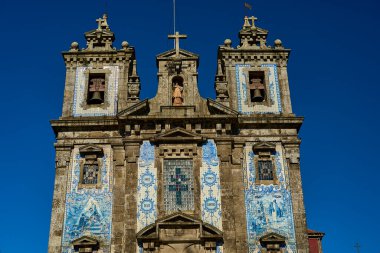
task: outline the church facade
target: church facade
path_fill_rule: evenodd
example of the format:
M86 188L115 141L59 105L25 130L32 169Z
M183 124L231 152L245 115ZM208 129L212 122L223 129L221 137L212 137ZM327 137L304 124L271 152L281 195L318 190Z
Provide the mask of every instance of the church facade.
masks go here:
M239 45L234 47L228 38L218 49L217 68L214 85L217 99L205 99L200 96L197 82L199 59L198 55L180 48L179 41L187 36L177 33L168 37L176 42L175 48L157 56L158 88L156 96L151 99L140 99L140 79L138 75L134 48L124 41L118 50L113 45L115 38L104 15L98 22L97 29L85 33L86 47L81 50L77 42L73 42L69 51L62 53L67 68L62 116L50 122L56 136L56 173L48 253L92 252L97 253L143 253L150 252L173 253L219 252L264 253L309 253L309 247L300 171L300 141L298 133L304 119L295 115L292 110L287 71L287 66L290 50L283 47L281 40L276 40L272 46L267 43L268 31L254 25L257 18L245 18L243 26L239 33Z

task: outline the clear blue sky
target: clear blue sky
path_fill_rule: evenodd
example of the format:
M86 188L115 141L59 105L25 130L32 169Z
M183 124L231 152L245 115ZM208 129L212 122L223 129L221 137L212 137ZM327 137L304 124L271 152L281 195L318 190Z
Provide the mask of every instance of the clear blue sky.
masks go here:
M292 98L295 114L307 117L300 133L302 140L302 173L309 228L326 232L324 247L325 253L340 252L355 252L353 245L358 241L362 246L361 253L380 252L377 243L380 205L378 149L380 141L379 134L379 73L380 65L379 2L375 0L317 0L260 1L250 1L254 7L254 13L259 19L257 25L270 31L269 43L280 37L285 46L293 49L289 64L289 72ZM54 136L49 124L49 119L56 119L60 116L62 103L65 69L60 52L68 49L72 41L78 41L81 47L85 45L83 33L96 27L95 19L101 16L104 9L104 0L29 1L23 0L1 0L1 47L0 72L1 96L0 100L1 116L0 132L1 138L0 231L0 253L47 252L47 248L54 177ZM142 98L154 96L157 87L155 55L172 48L172 42L167 40L167 34L172 32L172 15L171 0L154 0L114 1L108 2L109 23L116 36L115 46L119 48L122 41L126 40L136 48L139 74L142 80ZM189 35L188 39L182 44L184 49L200 54L199 84L202 97L215 97L213 83L216 67L217 46L230 37L236 47L238 31L241 27L244 15L243 0L178 0L178 30Z

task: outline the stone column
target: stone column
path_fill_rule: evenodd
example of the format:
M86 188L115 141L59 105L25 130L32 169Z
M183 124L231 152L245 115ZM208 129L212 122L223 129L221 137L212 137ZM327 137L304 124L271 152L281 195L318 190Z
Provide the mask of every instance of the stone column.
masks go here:
M293 208L294 222L296 238L297 247L298 253L309 253L309 245L307 233L306 213L305 211L303 195L301 174L300 171L300 162L299 143L291 144L285 145L287 161L289 169L289 176L292 198Z
M61 253L61 247L63 231L63 226L65 210L65 206L67 186L68 174L70 166L71 151L71 147L56 147L56 168L54 190L51 219L49 240L48 253Z

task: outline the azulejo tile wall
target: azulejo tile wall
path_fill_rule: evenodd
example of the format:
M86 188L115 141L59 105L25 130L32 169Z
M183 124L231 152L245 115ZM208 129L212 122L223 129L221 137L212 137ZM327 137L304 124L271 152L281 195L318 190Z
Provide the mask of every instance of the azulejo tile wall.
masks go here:
M117 111L118 88L119 72L119 66L104 66L103 69L111 71L106 85L107 91L106 101L104 102L108 104L107 108L97 107L92 107L86 108L83 106L86 102L86 96L85 98L86 90L86 71L93 69L90 67L77 67L76 74L74 95L73 108L73 117L86 116L112 116L116 115Z
M68 183L68 190L66 196L64 227L62 243L62 253L75 253L71 242L83 236L89 236L99 241L102 246L101 252L106 253L110 252L112 221L112 184L113 176L111 164L112 158L111 148L107 145L104 149L103 165L101 169L101 188L78 188L80 177L80 164L81 158L78 147L73 149L73 155L71 161L71 171Z
M287 250L288 253L296 253L296 246L292 205L291 193L289 189L288 170L283 156L284 152L282 145L278 143L274 154L276 166L276 173L278 181L278 185L260 185L256 184L256 169L254 163L254 153L252 149L252 145L247 145L245 149L245 165L243 171L245 186L245 197L248 241L250 253L256 253L260 252L261 248L259 240L262 236L272 232L282 235L286 238Z
M278 114L282 112L281 100L279 83L277 69L277 64L264 64L260 66L263 68L267 68L269 76L269 93L272 103L270 106L257 104L253 106L249 106L248 102L247 85L249 82L249 77L247 76L248 70L251 66L247 64L238 64L235 66L236 70L236 81L237 87L238 107L238 111L243 114Z
M137 212L137 231L139 231L145 227L155 222L157 218L157 170L154 166L155 152L154 146L148 141L144 141L140 148L140 157L138 161L138 177L137 200L138 205Z
M219 170L219 159L217 153L217 148L215 142L212 140L208 140L202 147L202 167L200 168L201 190L201 202L202 220L207 223L211 224L221 230L222 230L222 218L221 195L220 173ZM217 245L217 252L223 252L223 248L222 245Z

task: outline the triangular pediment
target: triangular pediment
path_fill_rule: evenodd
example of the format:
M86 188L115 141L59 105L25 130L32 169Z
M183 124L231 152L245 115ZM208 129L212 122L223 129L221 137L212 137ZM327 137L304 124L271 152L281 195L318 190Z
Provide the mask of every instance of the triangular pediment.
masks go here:
M87 236L84 236L80 238L73 241L72 244L75 246L94 246L98 245L98 241L92 238Z
M267 242L278 242L280 243L285 242L286 238L283 236L276 233L271 233L267 234L260 238L260 242L264 243Z
M239 113L236 111L216 101L209 98L208 97L207 102L210 111L212 114L216 114L229 115L238 116Z
M103 30L105 29L101 30L95 29L90 31L89 31L85 33L85 37L87 38L88 37L98 37L100 33L102 37L114 37L114 33L112 31L108 30Z
M189 223L189 222L193 223L197 223L201 224L202 223L201 221L194 218L181 212L177 212L175 213L158 220L157 222L158 224L173 223Z
M253 148L254 151L274 151L276 149L276 145L272 143L266 142L261 142L259 143L254 145Z
M145 115L149 113L149 103L148 99L146 99L133 105L120 112L117 114L118 118L124 118L128 116L141 115Z
M185 129L179 127L170 130L164 133L160 134L157 135L152 138L151 137L151 142L157 143L169 143L173 142L182 143L186 142L199 143L206 141L206 138L198 134L196 134Z
M103 149L97 146L93 145L85 145L87 146L80 147L79 150L80 154L97 154L102 155L103 153Z
M171 49L156 56L156 57L158 60L161 59L174 58L176 57L176 53L175 49ZM196 54L185 50L181 48L179 52L180 58L199 58L199 55Z

